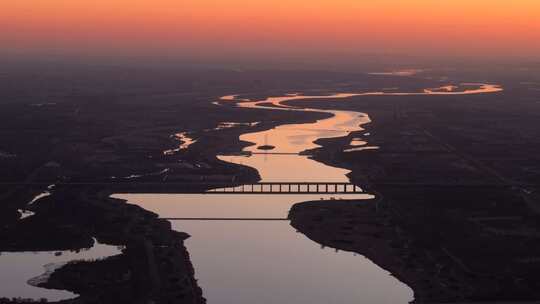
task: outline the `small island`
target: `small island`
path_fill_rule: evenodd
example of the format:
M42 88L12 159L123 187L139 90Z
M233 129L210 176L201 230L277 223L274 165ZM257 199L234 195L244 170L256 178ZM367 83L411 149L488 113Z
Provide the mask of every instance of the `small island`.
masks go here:
M271 145L262 145L260 146L256 149L263 150L271 150L275 149L275 146Z

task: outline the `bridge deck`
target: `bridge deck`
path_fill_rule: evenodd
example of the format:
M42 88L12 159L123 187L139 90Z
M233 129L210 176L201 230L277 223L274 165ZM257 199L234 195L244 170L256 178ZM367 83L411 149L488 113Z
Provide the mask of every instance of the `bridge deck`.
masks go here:
M287 218L215 218L211 217L187 218L176 218L172 217L174 218L159 218L164 220L179 221L291 221Z
M285 182L287 183L279 182L260 182L262 183L249 184L233 187L222 187L209 190L205 193L234 194L239 194L243 193L250 194L344 194L365 193L360 187L350 183L331 183L309 182Z
M132 182L124 181L122 182L83 182L61 183L55 183L55 187L101 187L113 189L116 191L123 191L141 193L160 193L213 194L358 194L365 193L361 188L351 183L343 182L263 182L248 184L237 186L229 186L232 182ZM1 185L23 186L47 186L51 183L22 183L0 183Z

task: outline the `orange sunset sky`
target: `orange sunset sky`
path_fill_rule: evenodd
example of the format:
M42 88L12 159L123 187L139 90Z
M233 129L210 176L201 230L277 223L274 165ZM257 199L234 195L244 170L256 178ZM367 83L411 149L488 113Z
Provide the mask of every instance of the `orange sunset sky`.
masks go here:
M352 58L361 54L397 54L415 56L480 56L512 58L538 58L540 53L540 0L376 0L371 1L359 0L90 0L13 0L0 3L0 49L5 52L93 55L166 56L233 59L238 58L273 59L303 57L310 58L340 56Z

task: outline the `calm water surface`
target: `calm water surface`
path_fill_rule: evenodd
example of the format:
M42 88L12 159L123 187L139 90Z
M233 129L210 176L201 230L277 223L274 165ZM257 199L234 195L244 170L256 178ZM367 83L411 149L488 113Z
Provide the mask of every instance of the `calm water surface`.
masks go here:
M49 270L52 270L61 266L68 262L76 260L91 260L103 258L122 253L116 246L105 245L95 242L94 247L77 252L73 251L52 251L30 252L0 252L0 297L19 297L37 299L43 298L52 301L58 301L77 297L77 294L62 290L52 290L36 287L31 285L42 281L46 281L47 275L43 275Z
M209 303L307 303L407 303L413 299L413 290L363 256L330 248L323 248L290 226L289 221L204 221L172 220L173 229L186 232L192 235L186 242L198 281ZM147 209L158 213L163 217L264 218L285 218L293 203L331 197L318 195L273 195L269 196L240 194L171 195L153 194L118 194L113 197L126 199ZM361 199L371 197L367 194L345 195L345 197Z
M413 300L412 290L363 256L321 247L293 229L287 221L249 221L171 221L175 230L189 232L193 237L186 242L201 286L210 303L404 303ZM427 89L422 92L373 92L319 96L305 96L294 94L254 101L228 96L223 97L221 103L229 101L231 106L290 111L313 111L331 113L333 117L306 124L285 124L270 130L243 134L240 139L255 143L244 152L262 152L256 148L267 143L276 147L270 153L290 153L289 155L255 154L248 156L218 156L223 160L256 168L264 181L325 181L346 182L348 170L328 166L296 153L317 147L315 139L347 136L350 132L362 130L362 125L370 121L367 114L355 112L298 108L282 105L284 101L303 99L345 99L352 96L403 95L461 95L499 92L503 89L494 84L468 84ZM264 218L286 218L291 206L297 202L333 198L329 195L223 195L215 194L193 195L117 194L123 198L166 217ZM45 298L52 301L72 298L77 296L67 291L43 289L29 285L47 279L46 271L73 260L97 259L121 253L117 247L96 243L91 249L78 252L63 251L60 256L52 252L0 252L0 297ZM185 143L169 153L188 148L194 142L185 132L176 136ZM354 194L345 198L366 199L372 197L367 194ZM272 103L275 107L266 107L261 103ZM227 127L234 127L235 122L226 122Z
M235 304L240 303L303 303L307 304L350 303L408 303L414 299L413 291L386 271L362 256L329 248L323 248L292 228L288 221L202 221L172 220L175 230L187 232L193 236L186 242L195 270L195 274L209 303ZM485 84L462 84L463 88L452 86L429 89L416 93L390 92L373 92L353 94L338 94L330 96L304 96L294 94L255 101L243 99L238 100L234 95L222 97L222 102L228 102L239 107L291 111L313 111L331 113L333 117L306 124L286 124L266 131L243 134L239 139L253 143L244 152L261 153L259 146L268 144L276 147L268 153L245 156L219 155L220 160L257 168L263 182L312 181L324 181L347 182L347 170L328 166L296 153L319 146L313 142L320 138L329 138L345 136L354 131L362 130L362 125L370 121L367 114L357 112L298 108L282 105L286 101L304 99L342 99L354 96L400 95L455 95L489 93L503 90L497 86ZM330 195L292 195L198 194L192 195L118 194L113 197L122 198L167 218L188 217L237 218L286 218L292 204L304 201L327 199L331 205ZM343 196L347 198L366 199L371 197L368 193ZM278 155L273 153L291 153L287 155ZM271 103L273 107L261 105ZM357 147L361 149L378 147Z

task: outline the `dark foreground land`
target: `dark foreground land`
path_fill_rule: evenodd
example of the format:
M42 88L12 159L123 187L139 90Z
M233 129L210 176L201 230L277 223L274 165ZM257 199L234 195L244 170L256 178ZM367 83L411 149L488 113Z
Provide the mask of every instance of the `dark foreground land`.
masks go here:
M506 90L501 93L465 96L365 97L352 98L349 102L295 101L293 105L352 110L368 113L373 121L364 130L347 138L320 141L325 147L314 151L315 158L326 163L351 169L350 179L378 194L376 201L359 203L339 202L334 203L312 202L297 204L291 212L292 225L312 239L324 245L363 254L391 272L414 289L416 302L521 301L530 301L540 299L540 227L540 92L533 89L531 84L500 80ZM353 137L360 137L378 150L344 152Z
M338 91L378 90L395 87L409 91L441 85L434 77L386 77L352 73L191 71L103 68L44 67L6 70L0 77L0 251L33 251L89 248L94 237L101 242L125 247L122 254L103 260L71 263L54 272L45 287L66 289L81 295L73 303L204 303L204 292L198 287L184 241L189 235L172 230L168 222L143 209L109 197L112 192L176 192L187 182L216 182L236 184L258 180L258 173L250 168L223 163L214 157L219 153L239 151L244 144L237 136L246 131L264 130L286 122L305 122L324 117L325 114L243 109L214 105L218 96L238 93L261 97L299 91L319 94ZM297 205L291 212L292 225L315 241L331 247L360 252L414 288L417 302L479 301L484 300L538 300L540 287L534 275L540 270L540 257L537 194L540 187L540 102L540 77L527 73L507 79L494 76L492 81L505 86L506 92L490 95L442 97L361 97L348 102L294 102L299 105L351 109L368 113L373 121L366 131L343 138L321 141L324 147L313 152L315 158L326 163L352 169L351 180L378 194L377 203L311 202ZM189 149L167 154L162 153L182 144L171 135L184 131L197 140ZM343 153L352 137L361 137L377 149ZM254 127L243 125L228 129L214 130L221 122L261 123ZM56 185L48 196L26 206L33 196L45 190L48 185ZM21 221L18 209L27 209L37 214ZM469 75L467 81L485 80L484 75ZM96 183L100 186L68 186L72 183ZM464 75L449 75L461 81Z
M183 242L189 235L172 231L169 222L158 219L157 215L122 201L109 198L111 193L132 192L174 192L200 189L181 185L193 183L218 182L232 185L247 181L258 181L258 173L253 169L221 162L215 157L218 153L239 151L245 143L239 142L238 135L249 130L263 130L287 122L305 122L323 118L327 114L313 113L305 114L239 109L212 104L221 96L236 93L279 94L321 87L330 79L339 83L356 79L358 75L332 73L320 76L310 72L281 72L265 71L246 73L230 71L191 71L96 67L43 66L23 68L7 68L0 76L0 252L76 250L91 247L95 238L102 243L126 247L121 255L98 261L74 262L55 271L43 287L65 289L81 295L76 299L64 302L86 303L204 303L204 297L195 279L189 256ZM196 141L189 149L164 153L183 143L173 135L183 131ZM34 196L46 190L51 184L50 195L28 205ZM222 122L244 123L233 128L214 130ZM18 210L32 211L36 215L22 219ZM10 299L0 299L1 303L10 303ZM261 122L256 126L248 126L253 122Z

